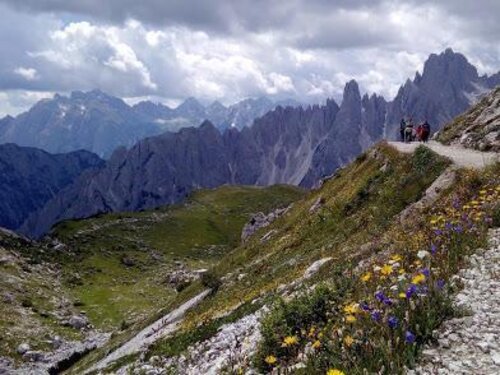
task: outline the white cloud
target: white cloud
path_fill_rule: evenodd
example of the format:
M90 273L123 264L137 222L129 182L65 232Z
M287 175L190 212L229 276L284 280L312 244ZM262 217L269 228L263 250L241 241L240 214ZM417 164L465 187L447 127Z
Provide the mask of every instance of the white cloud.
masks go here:
M167 4L157 8L130 0L125 17L121 1L93 2L86 5L61 1L28 1L16 8L7 7L0 2L0 10L6 19L0 26L0 52L10 57L0 61L0 89L9 96L12 91L43 92L100 89L114 95L130 98L154 97L163 102L175 103L191 95L206 100L218 99L227 103L249 96L271 95L278 98L293 97L300 100L320 101L329 96L339 99L346 81L355 78L363 91L380 93L390 100L402 83L420 69L430 53L439 53L448 46L463 53L484 73L496 72L500 67L499 27L486 12L467 6L468 12L454 11L451 1L438 2L409 0L399 1L367 1L327 0L262 2L257 0L240 2L217 1L193 10L191 6ZM58 11L69 11L72 22L63 23L63 16ZM119 23L112 15L120 12ZM24 12L27 6L33 13Z
M38 79L37 72L37 70L33 68L29 68L19 67L15 69L14 72L15 73L19 75L28 81L32 81Z

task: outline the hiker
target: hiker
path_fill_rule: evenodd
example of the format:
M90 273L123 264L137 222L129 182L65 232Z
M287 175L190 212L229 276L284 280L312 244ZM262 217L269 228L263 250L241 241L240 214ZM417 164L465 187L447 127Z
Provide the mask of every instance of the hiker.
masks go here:
M422 141L425 143L427 143L430 136L431 130L430 124L429 124L427 120L426 119L424 123L422 126Z
M416 133L416 137L419 142L422 142L423 140L423 123L421 123L417 126Z
M414 136L414 132L412 118L411 118L406 122L405 133L405 139L404 141L408 143L413 141Z
M404 142L405 140L405 134L406 122L404 118L402 118L400 124L400 136L401 142Z

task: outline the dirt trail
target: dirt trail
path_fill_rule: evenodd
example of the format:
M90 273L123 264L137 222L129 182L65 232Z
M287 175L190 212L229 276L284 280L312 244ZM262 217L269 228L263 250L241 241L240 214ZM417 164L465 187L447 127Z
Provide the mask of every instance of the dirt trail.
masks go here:
M477 169L481 169L500 160L500 156L498 153L490 152L481 152L476 150L464 148L459 146L447 146L434 141L431 141L425 144L425 145L437 153L448 158L456 165L460 167L465 167ZM408 153L413 153L416 148L423 143L415 142L410 143L394 142L389 142L389 144L397 149L401 152Z

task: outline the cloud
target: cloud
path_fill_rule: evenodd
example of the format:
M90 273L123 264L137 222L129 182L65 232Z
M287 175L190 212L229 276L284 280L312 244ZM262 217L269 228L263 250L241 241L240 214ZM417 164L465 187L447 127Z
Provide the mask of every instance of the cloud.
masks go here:
M390 99L405 80L419 70L430 53L438 53L448 47L463 53L484 73L494 73L500 69L500 24L497 19L500 12L500 1L445 0L438 2L430 0L275 0L208 1L116 0L65 1L61 0L0 0L0 10L3 16L0 26L0 53L8 58L0 59L0 92L11 108L20 108L19 92L64 92L98 88L111 94L127 98L151 97L170 103L192 96L208 101L216 99L229 103L245 97L267 95L282 98L291 97L304 101L317 102L332 96L339 99L346 81L353 78L359 81L362 91L380 93Z
M15 69L14 68L14 73L19 75L28 81L32 81L38 79L37 72L37 70L33 68L29 68L19 67Z

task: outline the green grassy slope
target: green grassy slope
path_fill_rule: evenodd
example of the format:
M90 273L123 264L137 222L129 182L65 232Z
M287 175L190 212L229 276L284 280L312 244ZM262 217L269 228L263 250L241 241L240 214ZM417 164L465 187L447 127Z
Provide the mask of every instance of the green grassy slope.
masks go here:
M144 320L169 303L177 293L166 281L171 273L181 267L190 270L210 267L225 254L240 243L241 230L251 214L261 211L266 212L278 207L285 207L305 194L298 188L286 186L275 186L267 188L223 186L217 189L196 191L185 203L145 212L110 214L84 220L63 222L54 229L53 236L68 246L69 251L56 253L54 260L62 265L65 284L85 308L93 324L102 329L109 330Z
M192 330L199 330L199 321L209 325L215 318L244 302L248 302L268 292L273 293L279 285L289 283L301 276L307 267L317 260L326 257L332 257L333 261L325 264L314 280L314 283L335 273L338 268L358 263L366 244L375 244L383 239L384 233L391 227L397 214L408 205L418 200L426 189L450 163L427 149L421 149L414 155L403 155L385 144L381 144L359 158L316 191L312 192L295 204L292 210L250 241L226 255L212 270L226 281L217 294L201 303L196 309L188 313L182 329L176 337L158 343L152 352L156 353L169 352L172 341ZM262 243L260 237L271 229L276 231L269 241ZM323 203L318 210L311 212L311 208L318 199Z

